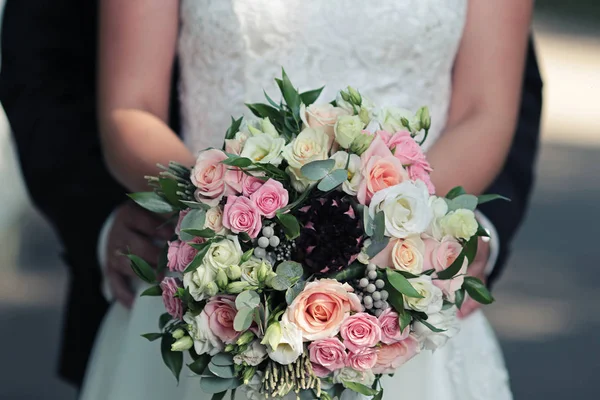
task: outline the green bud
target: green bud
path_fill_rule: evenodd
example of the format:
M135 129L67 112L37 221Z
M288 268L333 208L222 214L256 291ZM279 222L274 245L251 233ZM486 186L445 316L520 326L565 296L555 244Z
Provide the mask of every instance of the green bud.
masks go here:
M235 345L231 344L229 344L225 346L224 351L228 353L229 352L233 351L235 349Z
M193 345L193 340L188 336L184 336L173 343L171 347L171 351L173 351L180 352L189 350Z
M371 120L369 112L366 108L361 108L358 115L361 120L365 125L369 124L369 123Z
M421 128L426 130L430 129L431 123L431 118L429 112L428 107L424 106L419 109L418 113L421 126Z
M274 322L270 325L269 325L261 342L261 344L270 346L272 350L275 350L281 341L282 334L280 324L279 322Z
M349 103L352 103L352 100L350 95L344 91L340 91L340 94L343 100Z
M236 282L233 282L228 284L225 291L230 294L238 294L245 290L250 285L248 282L244 281L240 281Z
M279 134L274 126L268 117L265 117L261 122L262 131L266 134L275 138L279 138Z
M242 346L247 344L251 342L254 338L255 337L254 333L250 331L246 331L239 337L236 343L238 346Z
M226 269L226 273L229 279L233 281L239 280L241 276L241 269L239 266L235 265L231 265Z
M374 135L366 134L362 133L356 137L353 141L350 147L350 151L360 156L367 150L374 139Z
M409 130L412 130L410 123L407 118L403 117L401 119L401 124Z
M271 270L267 264L263 261L258 269L257 274L257 278L259 283L264 283L268 277L268 275Z
M320 399L323 400L332 400L332 398L327 392L323 391L321 391L321 395Z
M217 272L216 278L216 282L219 289L224 290L228 283L228 279L226 274L224 270L220 268Z
M209 296L209 297L214 296L218 293L218 287L216 283L212 281L208 283L207 284L205 288L204 293Z
M255 375L256 371L256 367L249 367L245 369L242 375L243 384L248 385L254 375Z
M177 340L177 339L181 339L185 334L186 332L182 329L178 329L173 332L172 333L172 337Z
M359 92L355 89L350 86L347 87L350 99L350 102L358 106L362 105L362 98Z
M277 276L277 275L274 271L270 270L265 280L265 285L269 287L272 287L272 282L273 278Z

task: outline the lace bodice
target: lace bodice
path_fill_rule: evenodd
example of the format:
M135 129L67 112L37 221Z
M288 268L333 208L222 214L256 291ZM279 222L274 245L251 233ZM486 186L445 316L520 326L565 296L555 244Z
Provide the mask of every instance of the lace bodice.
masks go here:
M184 138L194 151L211 146L220 146L232 115L237 117L246 113L244 102L264 102L263 88L274 96L277 92L273 78L278 77L283 66L295 85L304 90L327 85L322 95L322 99L333 99L336 91L350 84L379 104L399 106L415 111L422 105L429 105L432 118L432 127L428 143L432 143L444 127L451 93L451 71L461 36L466 14L466 0L381 0L375 1L353 0L181 0L181 28L178 47L181 69L180 87Z

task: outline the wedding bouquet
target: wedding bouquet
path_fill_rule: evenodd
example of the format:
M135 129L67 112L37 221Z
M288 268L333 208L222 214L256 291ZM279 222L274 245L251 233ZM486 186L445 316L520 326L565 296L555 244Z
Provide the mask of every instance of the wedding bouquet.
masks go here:
M141 295L162 295L166 311L159 319L160 332L142 335L150 340L161 339L162 359L178 379L183 365L184 352L189 352L189 369L200 377L200 388L217 399L241 386L250 399L279 398L293 392L299 398L333 399L346 389L379 399L384 395L379 383L382 374L392 374L423 349L433 349L444 344L457 331L456 312L467 294L484 305L494 300L478 279L466 276L467 267L476 254L478 237L487 235L475 219L475 206L499 196L471 196L458 186L443 197L436 196L429 176L431 169L421 148L432 122L425 106L414 114L392 107L378 107L351 87L341 91L331 103L314 105L323 88L299 94L285 73L277 81L283 100L276 102L266 95L268 104L247 104L256 118L248 121L233 118L222 149L211 148L201 151L192 169L172 162L158 177L148 177L154 191L130 195L140 205L156 213L173 213L178 220L173 239L166 246L156 271L140 257L130 254L131 265L140 278L153 285Z

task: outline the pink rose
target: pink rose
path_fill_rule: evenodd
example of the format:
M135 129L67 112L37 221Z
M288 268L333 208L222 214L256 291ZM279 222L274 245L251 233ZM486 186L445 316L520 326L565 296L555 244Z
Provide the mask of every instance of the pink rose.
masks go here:
M318 364L313 363L311 362L313 370L313 371L317 377L323 378L329 376L331 373L331 371L324 367Z
M356 353L359 349L372 347L381 341L381 330L378 319L372 315L365 312L360 312L347 318L343 323L340 330L340 336L344 339L344 343L349 350Z
M288 192L278 180L270 179L249 197L256 206L261 214L267 218L273 218L278 210L284 207L288 204L289 197Z
M377 361L375 365L372 369L372 372L376 374L389 374L393 373L402 365L414 357L420 350L418 341L414 336L410 335L402 341L391 344L384 344L377 349Z
M397 158L401 161L403 165L411 165L424 159L424 155L422 150L418 143L411 136L409 132L405 131L401 131L393 135L387 144Z
M181 320L183 316L183 304L181 299L174 297L177 292L178 288L182 287L181 285L181 281L178 279L170 277L166 277L160 284L162 291L162 297L166 311L174 318Z
M242 172L238 170L233 170L228 166L221 162L228 158L225 153L216 149L209 149L200 153L191 174L191 181L197 188L194 196L197 200L213 206L217 204L224 195L230 195L238 193L241 189L241 176Z
M305 288L294 300L286 311L289 321L295 323L302 332L304 341L313 341L335 336L339 331L344 320L349 317L350 311L362 311L362 306L358 297L352 293L353 289L350 285L341 283L332 279L322 279L306 284Z
M399 319L399 315L391 308L387 308L378 318L381 329L382 334L381 341L386 344L392 344L396 342L401 341L407 338L410 332L410 327L407 326L403 331L400 330Z
M380 138L386 145L387 146L393 134L384 130L380 130L375 132L375 136Z
M310 358L314 368L315 364L327 370L326 376L330 372L343 368L345 365L347 356L344 344L339 339L334 337L335 338L328 338L315 341L308 346Z
M213 297L207 302L203 312L207 315L209 328L213 334L221 339L226 344L232 344L237 340L241 333L236 331L233 326L234 320L238 310L235 307L235 296L229 295L219 295Z
M441 242L431 238L425 239L425 251L424 270L428 270L433 269L437 272L443 271L452 265L462 251L462 247L456 239L447 235ZM464 274L466 274L469 260L465 259L462 266L456 277L450 280L433 279L433 284L442 290L443 293L448 297L450 301L454 301L454 294L462 285L464 281Z
M244 174L242 181L242 192L244 196L249 197L261 187L265 182L265 181L257 177L248 174Z
M407 167L408 177L409 175L410 180L414 181L419 180L423 181L426 185L430 194L435 194L435 187L431 181L430 174L425 167L422 166L422 164L414 164ZM427 166L430 164L426 164Z
M180 211L177 224L175 230L175 234L179 236L181 231L181 226L182 222L185 217L191 210L192 209L187 209Z
M360 203L364 205L368 205L373 195L379 191L389 187L397 185L408 178L408 174L403 167L399 159L394 156L380 137L376 137L369 148L361 155L361 167L360 172L362 176L362 180L359 186L357 196Z
M377 352L376 348L363 348L353 352L349 352L346 365L351 368L355 370L363 372L372 369L375 365L377 361Z
M168 242L167 265L170 271L183 272L195 257L198 251L192 247L187 242L175 241L173 242ZM192 242L196 243L200 243L204 240L197 238Z
M225 205L223 215L223 226L235 233L245 232L252 238L257 238L262 226L259 211L254 203L249 198L245 197L229 196Z

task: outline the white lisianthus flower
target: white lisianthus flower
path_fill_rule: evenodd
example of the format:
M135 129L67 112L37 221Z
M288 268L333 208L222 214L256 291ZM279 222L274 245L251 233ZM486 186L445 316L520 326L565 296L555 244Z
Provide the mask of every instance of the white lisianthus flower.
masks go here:
M455 306L435 314L429 315L427 322L437 328L445 331L441 332L434 332L422 323L415 321L413 327L415 335L423 347L424 348L430 350L434 350L441 347L446 344L447 341L458 333L460 329L459 321L456 315L457 310Z
M304 352L302 336L302 331L293 323L289 321L286 314L284 314L280 323L279 324L281 334L279 338L279 343L273 348L273 343L269 343L267 350L269 357L274 361L284 365L290 364L296 360Z
M253 136L257 136L265 134L274 138L279 138L279 134L274 126L268 117L262 119L254 120L246 124L246 128L249 133Z
M449 235L460 239L468 240L477 233L478 224L473 211L466 209L459 209L450 212L440 220L440 225L445 235Z
M429 204L429 194L428 189L424 182L420 181L413 182L413 181L406 180L399 184L382 190L374 194L369 207L369 213L372 219L380 211L384 211L385 221L386 235L396 238L404 238L413 234L419 234L425 232L429 225L433 217L433 213Z
M281 154L285 146L285 139L277 137L273 137L267 134L261 134L261 135L249 137L246 141L240 155L242 157L248 158L257 163L266 164L271 164L278 166L282 161Z
M261 276L261 272L264 275L272 271L272 266L268 261L264 261L255 257L251 257L250 259L240 265L241 269L241 280L247 282L253 286L258 286L260 282L265 281L265 276Z
M234 265L239 265L243 252L239 243L238 237L234 235L231 235L217 242L213 242L203 260L202 264L216 272L219 269L224 269Z
M346 193L352 196L356 196L362 177L360 173L361 160L359 156L355 154L349 154L344 151L339 151L329 157L335 161L335 165L334 169L347 169L348 173L348 179L342 185L342 190ZM348 162L348 157L350 158Z
M448 211L448 207L447 203L444 198L439 197L435 196L431 196L429 200L430 207L433 213L433 218L429 227L426 233L437 240L441 240L444 236L444 232L440 224L442 218L446 215Z
M216 278L216 270L204 265L200 265L197 269L191 272L184 273L183 278L183 282L184 288L188 289L194 300L199 301L215 295L218 289L215 282Z
M403 295L405 307L416 311L423 312L429 315L437 313L441 311L443 304L443 294L441 290L433 284L431 277L425 275L417 278L413 278L408 280L414 288L422 297L420 298L411 297Z
M285 146L282 154L290 166L285 170L291 178L294 189L301 192L305 190L312 182L302 175L301 171L301 167L313 161L328 159L328 143L329 139L326 133L320 128L315 129L311 128L307 128L302 131L292 142Z
M383 130L392 133L408 129L401 123L402 117L409 121L411 131L415 132L421 130L421 120L414 114L408 110L396 107L383 107L377 110L376 110L374 118L379 122Z
M202 312L196 316L194 316L188 311L183 318L187 324L187 329L194 343L194 349L198 355L205 354L215 355L224 349L224 344L218 337L213 334L209 327L209 321L206 313Z
M339 117L334 127L335 139L338 144L344 149L348 149L356 138L361 134L363 129L365 126L360 117L356 115L349 116L343 116Z
M358 371L353 369L349 367L346 367L335 371L333 379L334 383L339 384L346 382L353 382L360 383L367 386L371 386L375 380L375 376L371 370L362 371Z
M267 350L266 346L262 345L259 340L254 340L251 344L245 351L240 354L235 355L233 360L237 364L241 364L245 363L251 366L256 366L266 359L267 355Z

